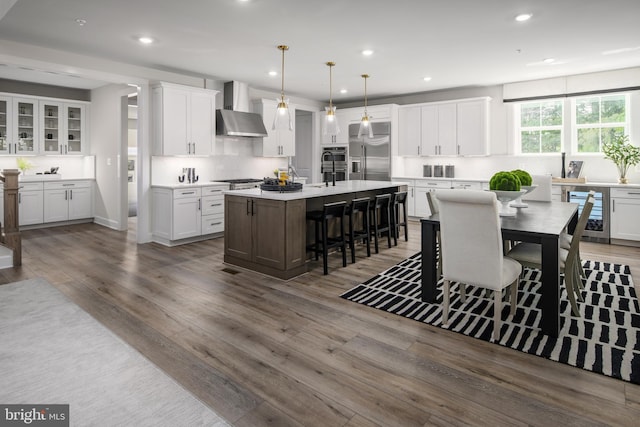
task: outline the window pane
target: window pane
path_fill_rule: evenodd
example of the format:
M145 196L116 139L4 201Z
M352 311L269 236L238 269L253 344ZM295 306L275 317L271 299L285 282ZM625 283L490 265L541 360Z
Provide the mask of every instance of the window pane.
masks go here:
M561 151L561 130L550 130L548 131L542 131L541 136L541 140L542 152L546 153L557 152Z
M522 131L521 134L521 144L523 153L540 153L539 134L541 134L537 131Z
M577 130L578 144L578 152L589 153L598 152L600 151L599 140L600 135L599 128L583 128Z
M599 102L599 98L584 98L576 100L576 122L579 124L592 124L600 122Z
M601 116L602 123L622 123L626 121L625 116L625 96L611 96L609 97L603 97L602 100L602 118Z
M528 104L522 105L521 110L521 127L532 127L540 125L540 104L536 103L534 104Z
M609 143L613 141L614 137L624 135L624 127L614 127L612 128L603 128L602 131L602 140L603 144L605 142Z
M541 110L541 126L554 126L562 124L562 102L550 102L542 105Z

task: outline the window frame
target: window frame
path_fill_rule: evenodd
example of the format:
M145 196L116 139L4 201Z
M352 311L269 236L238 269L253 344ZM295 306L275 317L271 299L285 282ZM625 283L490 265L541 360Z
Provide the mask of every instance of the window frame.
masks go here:
M515 132L515 145L514 150L516 155L529 156L550 156L557 155L564 151L566 146L566 128L566 98L550 98L548 99L530 100L517 103L514 116ZM541 104L559 101L561 109L561 124L557 125L544 125L528 127L522 127L522 107L531 104ZM549 152L524 152L522 149L522 132L529 129L540 132L547 130L560 130L560 147L559 151Z
M602 152L602 137L599 138L599 148L597 152L581 152L578 148L578 130L588 128L596 128L600 129L622 127L624 128L623 134L629 135L631 126L631 96L629 92L605 92L601 93L588 95L587 94L569 98L571 111L571 120L570 124L571 132L571 151L572 155L589 156L605 156ZM598 98L600 105L600 117L602 112L602 98L613 96L623 96L625 100L625 122L606 123L602 123L601 118L599 123L577 124L577 113L576 109L578 100L593 98Z

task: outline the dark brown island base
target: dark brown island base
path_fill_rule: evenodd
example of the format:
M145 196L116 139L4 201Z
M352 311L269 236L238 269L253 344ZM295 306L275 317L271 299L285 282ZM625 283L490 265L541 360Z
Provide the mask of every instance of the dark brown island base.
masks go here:
M264 191L257 189L225 191L225 247L224 262L283 279L288 279L307 272L307 240L313 236L313 232L307 229L306 215L308 211L321 210L324 204L339 201L349 202L356 198L367 197L407 190L407 183L391 181L343 181L327 187L323 184L306 184L301 191L288 193Z

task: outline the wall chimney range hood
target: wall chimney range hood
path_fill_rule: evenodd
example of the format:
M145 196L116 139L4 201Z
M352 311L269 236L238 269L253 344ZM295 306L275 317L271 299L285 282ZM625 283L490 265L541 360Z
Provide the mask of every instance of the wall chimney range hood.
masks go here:
M262 117L258 114L248 112L249 101L248 86L244 83L233 81L224 83L223 105L225 109L216 110L216 135L239 137L264 137L268 136Z

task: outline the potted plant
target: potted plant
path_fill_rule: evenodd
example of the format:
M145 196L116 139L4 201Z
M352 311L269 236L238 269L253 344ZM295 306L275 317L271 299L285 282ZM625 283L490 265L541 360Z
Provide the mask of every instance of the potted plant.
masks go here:
M629 168L640 163L640 148L630 143L628 135L615 135L610 142L603 142L602 151L605 155L605 159L609 159L613 161L618 169L619 175L619 183L626 184L628 181L626 176Z
M26 171L32 168L34 166L33 165L29 160L22 157L16 158L16 162L18 167L21 171L24 176L26 172Z

